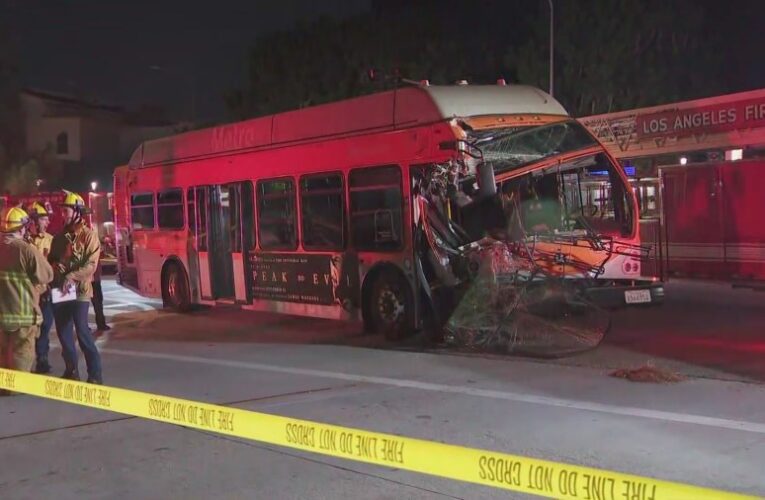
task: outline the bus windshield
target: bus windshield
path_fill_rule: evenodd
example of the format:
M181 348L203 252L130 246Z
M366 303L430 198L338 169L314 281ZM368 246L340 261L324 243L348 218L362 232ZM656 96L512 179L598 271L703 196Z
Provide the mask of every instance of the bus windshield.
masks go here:
M533 127L522 127L484 130L473 133L474 143L483 153L483 161L492 164L495 173L501 173L510 171L549 157L597 145L596 141L586 129L575 120L567 121Z

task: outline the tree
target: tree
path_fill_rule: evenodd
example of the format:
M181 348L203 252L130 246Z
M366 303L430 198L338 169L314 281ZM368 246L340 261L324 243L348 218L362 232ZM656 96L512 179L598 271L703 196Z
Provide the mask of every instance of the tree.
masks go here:
M0 193L20 194L34 192L37 188L37 179L43 179L50 185L55 185L62 173L62 164L53 155L52 145L42 151L26 151L23 132L23 120L19 98L21 87L16 47L9 35L9 31L0 21Z
M9 36L9 32L0 22L0 174L7 167L7 162L16 160L23 154L23 137L21 127L19 93L20 89L19 76L19 69L16 56L15 46Z
M719 92L722 84L714 79L721 62L716 41L709 36L703 9L698 3L687 0L669 2L658 0L593 0L586 2L571 0L555 0L555 95L574 116L582 116L694 98ZM548 85L548 29L539 29L526 43L507 52L505 62L517 69L519 81L545 89ZM532 19L533 24L546 27L548 12L543 4Z
M0 188L0 191L8 193L12 195L16 195L34 192L37 188L36 181L39 177L40 168L37 160L32 159L22 164L14 164L8 165L5 171Z
M345 20L323 19L311 24L302 24L293 30L269 34L257 40L249 55L248 83L244 88L231 92L224 97L235 119L283 111L359 95L393 86L393 81L370 82L366 77L368 68L376 68L390 74L395 72L414 80L427 79L434 83L452 83L460 78L475 82L493 82L501 76L510 77L502 59L506 47L523 39L526 33L524 29L512 27L526 2L522 0L488 0L473 4L451 0L422 0L411 3L389 0L374 3L371 12Z
M260 38L250 52L248 85L227 95L227 103L235 118L272 113L359 95L391 86L390 82L382 84L367 81L365 71L373 66L390 72L397 68L402 75L415 80L426 79L444 85L466 77L471 83L493 83L498 77L547 89L548 83L548 9L546 1L513 0L473 2L422 0L415 2L387 0L373 3L373 9L366 14L343 20L324 19ZM692 98L717 93L723 88L719 79L724 40L708 33L718 33L700 3L693 0L664 1L660 0L554 0L556 17L555 38L555 95L574 116L579 116Z

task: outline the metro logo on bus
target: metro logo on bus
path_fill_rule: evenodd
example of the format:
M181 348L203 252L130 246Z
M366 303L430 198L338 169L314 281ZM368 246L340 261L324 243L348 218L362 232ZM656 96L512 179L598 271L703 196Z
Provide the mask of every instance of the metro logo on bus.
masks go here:
M636 131L639 139L664 136L671 137L687 136L696 133L712 133L739 129L765 127L765 98L757 98L732 103L718 104L692 109L679 110L675 109L661 112L641 115L636 116Z
M212 129L210 149L214 152L230 150L236 150L257 146L257 135L255 127L249 124L239 124L220 126Z

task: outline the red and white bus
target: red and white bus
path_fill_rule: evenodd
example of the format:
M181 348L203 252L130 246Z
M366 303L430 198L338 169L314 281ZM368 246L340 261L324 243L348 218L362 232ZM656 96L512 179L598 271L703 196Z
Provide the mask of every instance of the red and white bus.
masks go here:
M425 301L444 273L431 272L439 259L423 259L423 246L436 240L454 256L486 233L489 218L482 207L488 198L515 190L522 201L528 196L548 207L535 217L554 238L532 236L536 250L556 255L551 270L573 279L589 276L569 263L576 261L598 269L592 296L614 304L661 301L663 289L655 279L640 274L637 201L620 166L595 138L546 93L526 86L424 86L403 88L150 141L137 148L128 165L116 169L114 189L119 281L146 296L162 297L166 305L184 310L193 304L234 303L248 309L336 319L361 320L372 330L396 337L421 326L427 310ZM446 165L454 165L445 209L423 216L423 182ZM606 258L602 246L583 243L586 234L596 234L613 249ZM424 223L428 225L427 238L417 237ZM482 161L473 160L479 150Z

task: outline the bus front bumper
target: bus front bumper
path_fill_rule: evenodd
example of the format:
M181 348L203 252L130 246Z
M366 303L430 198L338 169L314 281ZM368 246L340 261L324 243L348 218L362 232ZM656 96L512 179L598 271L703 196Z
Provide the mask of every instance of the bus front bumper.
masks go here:
M639 282L635 284L616 284L604 286L591 287L586 290L586 295L592 302L601 307L606 308L618 308L629 306L659 304L664 303L664 284L661 282Z

